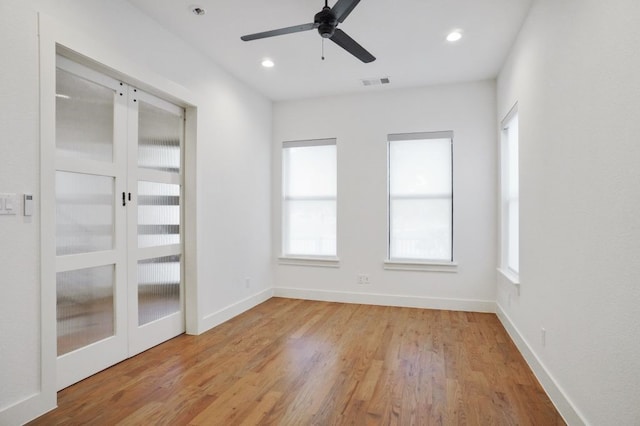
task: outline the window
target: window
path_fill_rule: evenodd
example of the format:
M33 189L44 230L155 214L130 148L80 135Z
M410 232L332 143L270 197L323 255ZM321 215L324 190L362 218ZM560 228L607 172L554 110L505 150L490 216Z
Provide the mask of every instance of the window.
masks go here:
M453 246L452 239L453 225L452 214L453 210L452 171L452 145L453 131L389 135L388 144L389 243L388 254L390 261L453 262Z
M336 257L336 204L337 184L336 139L323 139L321 140L283 142L283 206L283 256Z
M518 116L516 106L504 120L502 126L502 241L502 254L501 267L504 272L517 276L519 272L519 177L518 144Z

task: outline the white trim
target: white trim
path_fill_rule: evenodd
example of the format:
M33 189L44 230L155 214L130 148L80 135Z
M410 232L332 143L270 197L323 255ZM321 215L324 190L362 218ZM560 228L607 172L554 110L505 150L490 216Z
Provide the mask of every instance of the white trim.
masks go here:
M199 327L196 334L201 334L231 319L236 316L241 314L266 301L273 297L273 288L268 288L237 302L215 312L207 315L198 323Z
M500 124L500 128L502 132L503 131L507 129L509 123L514 116L514 115L518 113L518 102L515 102L515 103L508 112L503 119Z
M181 174L177 173L167 172L157 170L142 168L137 168L137 180L140 181L159 183L178 185L182 184L182 179Z
M185 325L187 334L196 334L199 327L200 318L199 297L199 289L197 285L197 218L197 204L196 200L197 188L197 120L198 112L197 107L185 107L185 113L186 119L184 129L184 149L183 156L184 160L183 187L182 185L184 195L182 212L184 220L181 224L183 228L183 244L184 248L183 261Z
M310 300L334 302L364 304L386 306L404 307L472 312L495 313L496 301L484 300L457 299L420 297L414 296L335 291L315 290L285 287L277 287L273 289L274 297L280 297Z
M337 145L337 138L326 138L324 139L301 140L291 141L285 141L281 144L284 149L290 148L309 147L318 146Z
M184 333L185 329L184 311L182 306L179 311L142 325L138 325L140 319L136 316L133 320L136 330L134 334L136 339L129 338L129 349L128 356L132 357L150 348L166 342L170 339Z
M384 260L384 269L389 270L419 271L440 272L457 273L458 264L454 262L438 261L422 261L400 260Z
M87 80L110 89L116 92L120 89L120 82L106 74L102 73L71 60L62 55L58 54L56 60L56 67L83 79Z
M571 401L567 394L558 383L515 325L499 303L496 303L496 313L500 321L522 355L550 399L564 420L569 425L584 425L588 424L583 416Z
M50 35L53 42L58 44L56 48L56 53L76 62L89 65L92 70L124 82L138 89L157 96L177 105L184 106L195 106L197 102L194 93L184 87L173 82L149 69L146 65L138 65L129 59L111 51L103 49L90 38L81 33L76 32L67 25L58 22L46 16L51 30Z
M87 174L101 176L117 177L121 172L113 163L109 163L85 159L78 159L56 155L55 164L56 170L59 171Z
M57 343L56 294L56 221L54 212L56 208L55 191L55 151L56 71L56 26L49 18L38 13L39 59L40 143L40 260L41 267L40 276L40 326L40 385L39 394L13 407L11 411L23 414L25 422L31 420L57 407ZM0 418L0 423L4 423L4 410ZM21 424L23 421L11 422L7 424Z
M158 246L151 247L137 248L135 258L136 263L140 260L145 260L155 258L165 257L178 255L182 255L182 248L181 244L174 244L170 245ZM134 234L135 237L137 241L138 234ZM135 213L137 214L137 210Z
M294 256L282 256L278 258L278 264L282 265L303 266L317 267L340 268L340 259L337 257L316 257Z
M417 140L440 139L453 139L455 133L451 130L447 131L422 132L408 133L388 134L388 142L397 141Z
M21 425L26 423L56 408L55 392L53 400L46 402L47 397L43 392L39 391L38 393L29 396L23 399L18 401L7 407L0 407L0 424L5 425Z
M109 250L107 251L102 251L76 254L60 256L56 256L56 273L108 265L116 265L119 259L117 250Z
M513 285L519 288L520 284L520 282L519 275L516 274L510 270L502 268L497 268L497 271Z
M126 334L117 328L126 326L126 322L116 317L115 319L116 323L114 327L114 335L92 343L76 350L57 357L57 388L61 390L88 377L114 365L119 362L127 358L127 347ZM114 299L114 304L118 304L117 295Z
M182 118L185 116L184 112L184 108L167 101L161 98L146 92L133 87L135 94L132 96L136 99L172 114Z

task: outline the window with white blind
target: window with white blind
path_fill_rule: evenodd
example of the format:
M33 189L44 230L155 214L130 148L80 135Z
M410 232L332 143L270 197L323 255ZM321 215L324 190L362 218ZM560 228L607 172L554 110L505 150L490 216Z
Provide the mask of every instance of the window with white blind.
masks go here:
M453 131L436 132L401 134L393 134L388 136L388 227L389 231L388 256L390 261L453 263L453 219L452 154Z
M502 194L501 198L502 204L502 230L501 269L517 281L517 277L519 273L519 178L518 141L518 116L517 109L515 106L502 123L502 175Z
M282 157L283 197L282 208L283 216L282 249L284 257L336 257L336 207L337 185L336 139L322 139L320 140L290 141L283 143Z

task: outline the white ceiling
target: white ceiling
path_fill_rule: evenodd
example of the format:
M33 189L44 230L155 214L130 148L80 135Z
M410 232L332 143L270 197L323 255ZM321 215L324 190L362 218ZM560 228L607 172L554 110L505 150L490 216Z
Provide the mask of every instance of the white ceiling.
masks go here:
M494 78L497 74L533 0L363 0L339 27L372 53L378 60L366 65L330 41L325 41L325 61L321 60L321 38L316 30L247 42L239 40L242 35L312 22L314 16L324 5L323 0L128 0L135 6L215 61L240 79L273 100L297 99L391 88L410 87ZM390 85L364 88L359 79L387 76L392 80ZM464 38L453 45L444 38L453 29L462 29ZM263 68L260 63L264 57L272 58L276 65L270 69ZM206 9L205 16L197 16L191 12L194 4ZM336 0L329 0L330 7Z

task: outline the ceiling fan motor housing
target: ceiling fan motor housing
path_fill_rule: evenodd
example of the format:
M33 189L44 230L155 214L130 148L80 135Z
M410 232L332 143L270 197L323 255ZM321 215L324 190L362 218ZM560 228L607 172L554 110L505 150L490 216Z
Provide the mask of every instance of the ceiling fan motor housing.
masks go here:
M325 4L321 11L315 14L313 22L247 35L240 37L244 41L248 41L313 30L317 29L322 38L330 40L360 60L364 63L375 61L375 57L354 40L345 32L337 28L340 23L342 23L358 4L362 0L337 0L332 8L328 7L328 0L324 0Z
M334 13L330 8L325 6L322 11L316 14L314 18L314 22L318 27L318 31L320 35L324 38L330 38L333 36L338 23L338 21Z

